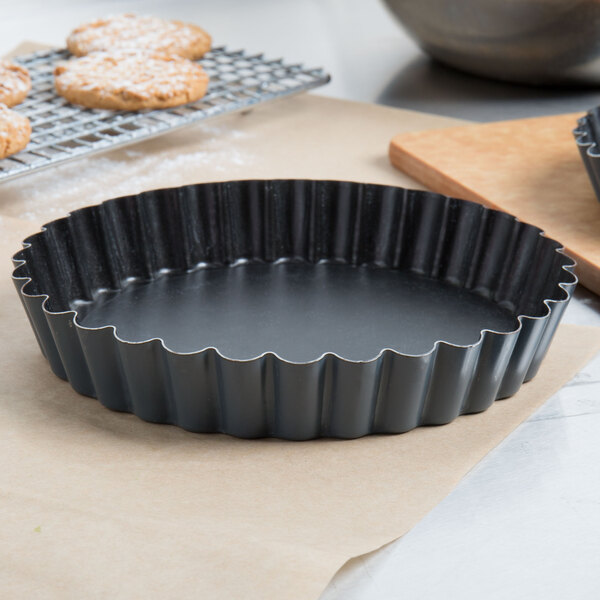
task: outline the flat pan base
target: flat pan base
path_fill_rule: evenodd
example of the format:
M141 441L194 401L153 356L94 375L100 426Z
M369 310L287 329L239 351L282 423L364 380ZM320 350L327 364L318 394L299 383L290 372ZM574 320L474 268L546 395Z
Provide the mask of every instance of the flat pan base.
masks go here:
M301 362L314 360L330 351L350 360L371 360L387 347L409 355L429 352L437 340L464 345L476 343L484 328L500 331L513 331L517 323L514 316L489 300L462 289L408 272L395 270L322 263L279 262L262 264L242 264L230 267L201 269L183 274L168 274L149 282L132 284L119 292L101 293L92 303L77 303L80 324L89 327L116 326L118 336L126 341L137 342L161 337L168 348L176 352L188 353L215 346L224 355L234 359L249 359L266 352L272 352L289 361Z

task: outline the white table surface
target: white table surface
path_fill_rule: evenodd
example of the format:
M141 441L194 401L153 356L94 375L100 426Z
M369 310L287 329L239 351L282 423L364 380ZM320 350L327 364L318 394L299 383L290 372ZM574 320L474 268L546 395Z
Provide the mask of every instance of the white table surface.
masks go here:
M323 595L323 600L379 600L403 598L474 598L589 599L600 595L600 356L466 475L458 487L408 534L380 551L353 561L337 575ZM600 103L600 90L531 88L488 81L462 74L428 60L405 34L378 0L291 0L147 1L0 0L0 54L5 53L25 39L63 46L65 33L85 20L125 10L193 21L212 32L215 43L252 50L312 66L324 66L333 76L332 82L320 92L335 97L379 103L479 121L496 120L585 110ZM564 322L600 326L600 298L580 287L565 314Z

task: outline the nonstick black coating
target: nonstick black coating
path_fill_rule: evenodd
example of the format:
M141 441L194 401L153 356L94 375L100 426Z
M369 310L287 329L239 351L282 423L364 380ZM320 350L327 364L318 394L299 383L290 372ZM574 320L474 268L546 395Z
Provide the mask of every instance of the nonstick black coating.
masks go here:
M485 328L506 332L514 330L518 323L515 317L492 301L452 285L405 271L331 264L313 264L283 262L200 269L190 273L160 277L149 283L128 286L120 292L102 294L91 304L79 307L81 324L87 327L116 326L117 335L123 340L137 342L157 337L163 339L166 346L176 352L194 352L201 348L214 347L227 357L244 360L269 352L293 362L309 361L329 352L356 361L373 359L386 347L408 354L421 354L429 352L437 340L464 345L476 343Z

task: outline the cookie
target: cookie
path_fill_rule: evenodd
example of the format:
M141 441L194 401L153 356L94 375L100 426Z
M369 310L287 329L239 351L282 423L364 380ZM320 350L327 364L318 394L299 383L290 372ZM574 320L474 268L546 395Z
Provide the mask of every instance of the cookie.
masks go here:
M149 16L141 16L128 13L120 15L112 16L79 26L67 37L67 48L74 55L81 56L98 51L111 51L119 49L145 49L183 57L194 60L201 58L211 47L211 36L196 25L186 24L179 21L171 21Z
M0 60L0 103L10 107L20 103L24 100L31 88L31 80L27 69L8 60Z
M0 104L0 160L20 151L26 147L29 141L31 133L31 126L29 120L15 111L10 109L3 104Z
M205 95L208 84L208 76L199 64L177 56L169 56L157 53L123 50L112 52L95 52L83 57L64 61L56 66L54 72L56 92L70 102L90 108L121 110L133 110L167 108L195 101Z

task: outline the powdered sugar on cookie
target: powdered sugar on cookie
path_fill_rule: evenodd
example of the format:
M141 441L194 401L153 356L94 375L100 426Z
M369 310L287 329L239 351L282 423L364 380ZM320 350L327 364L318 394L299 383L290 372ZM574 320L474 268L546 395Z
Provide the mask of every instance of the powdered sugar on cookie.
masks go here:
M170 21L150 16L139 16L128 13L100 19L77 28L67 37L67 47L72 54L81 56L98 51L111 51L115 49L147 49L192 59L200 59L211 47L211 36L198 26L177 21Z
M0 60L0 103L10 107L20 103L24 100L31 88L31 80L27 69L8 60Z
M5 104L0 104L0 160L23 149L29 141L31 133L31 126L29 120L15 111L10 109Z
M95 52L84 57L62 62L54 70L56 92L71 102L93 108L103 108L121 110L137 110L147 108L163 108L175 106L197 100L205 94L208 84L208 76L199 64L177 56L168 56L160 53L129 50L121 50L112 52Z

